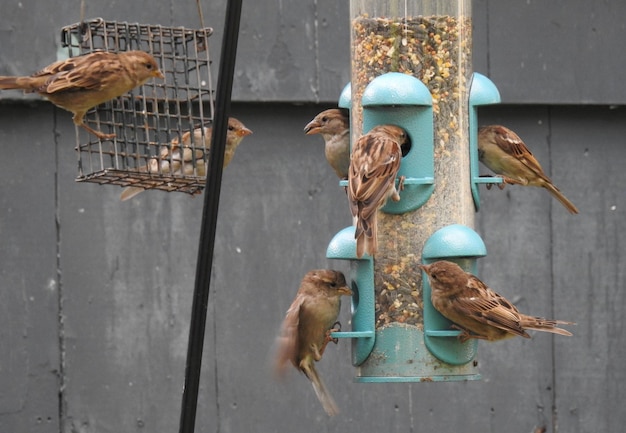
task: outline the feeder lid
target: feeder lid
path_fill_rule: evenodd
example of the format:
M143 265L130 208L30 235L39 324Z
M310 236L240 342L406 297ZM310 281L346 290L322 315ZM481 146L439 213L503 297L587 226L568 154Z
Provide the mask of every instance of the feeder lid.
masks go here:
M479 73L473 73L470 91L470 103L475 106L495 104L500 102L501 98L498 90L494 83L487 77Z
M338 105L340 108L349 109L351 108L351 83L349 82L343 89L340 95Z
M327 248L326 258L330 259L346 259L359 260L359 259L356 254L355 226L350 226L343 229L336 234L330 242ZM365 253L361 260L372 260L372 257Z
M458 224L454 224L442 228L433 233L427 241L424 246L422 255L423 259L440 259L448 257L482 257L487 255L486 247L482 239L475 231L468 227Z
M396 72L390 72L377 77L366 87L362 97L362 106L399 105L421 105L432 106L432 97L427 87L418 79L413 76L407 74Z

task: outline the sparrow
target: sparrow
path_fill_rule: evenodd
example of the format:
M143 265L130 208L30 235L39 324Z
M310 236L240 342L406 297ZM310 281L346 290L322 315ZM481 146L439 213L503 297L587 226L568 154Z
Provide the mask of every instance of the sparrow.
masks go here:
M302 372L311 382L318 398L327 414L331 416L338 414L339 409L315 369L315 362L320 360L329 341L334 341L329 334L336 330L337 320L340 309L340 296L345 295L351 295L352 291L347 287L344 273L334 270L320 269L309 271L303 278L295 298L288 310L282 325L280 335L277 341L276 372L283 376L289 363Z
M350 136L349 111L345 109L328 109L320 113L304 127L304 131L306 135L321 134L325 142L325 157L332 168L340 179L347 179L350 162Z
M533 330L549 332L566 336L572 336L570 332L555 326L558 325L573 325L573 322L546 319L522 314L511 302L492 290L488 286L475 276L466 272L458 264L448 261L438 261L432 264L419 266L426 274L429 280L431 289L431 301L436 310L454 323L456 328L463 332L458 339L462 342L472 338L496 341L516 336L531 338L525 330Z
M30 76L0 76L0 89L22 89L27 93L35 92L46 98L59 107L73 113L73 123L83 128L102 140L114 138L116 134L108 134L95 130L82 122L86 112L93 107L120 96L143 84L151 78L164 78L154 58L148 53L141 51L129 51L117 53L101 51L96 52L56 62Z
M139 171L158 174L165 174L206 177L208 160L205 159L204 149L210 150L212 131L211 126L193 129L193 149L190 131L185 132L182 137L182 160L181 156L181 145L178 136L172 140L169 146L161 146L159 156L151 157L145 166L139 168ZM223 167L229 166L237 148L245 136L251 135L252 131L236 118L230 117L228 123ZM131 186L124 189L121 194L120 199L125 201L144 191L144 188Z
M505 183L546 188L571 214L577 214L578 210L561 192L544 173L541 166L522 140L516 133L501 125L481 126L478 131L478 149L480 161L492 171L503 178Z
M355 226L356 254L359 259L366 253L372 256L377 252L377 212L386 202L389 196L395 201L400 201L399 190L403 190L404 176L400 177L398 189L394 184L400 167L402 155L402 146L409 141L408 135L404 129L394 125L378 125L357 140L353 148L349 170L348 185L348 195L350 208Z

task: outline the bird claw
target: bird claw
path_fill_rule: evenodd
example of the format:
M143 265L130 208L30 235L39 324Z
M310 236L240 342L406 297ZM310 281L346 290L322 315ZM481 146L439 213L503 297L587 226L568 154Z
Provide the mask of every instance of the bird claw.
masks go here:
M114 133L107 134L100 131L96 130L81 122L81 123L76 124L95 136L102 141L109 140L111 140L116 137L116 134Z
M493 185L497 185L500 190L503 190L507 184L510 185L525 185L525 183L521 181L508 177L504 175L497 175L491 176L487 175L483 175L479 177L495 177L500 178L504 181L501 183L486 183L485 185L488 191L489 190L491 189Z
M332 336L331 334L334 332L340 332L341 330L341 323L338 321L333 324L333 326L327 331L326 335L326 339L327 343L331 341L335 344L338 344L338 338Z
M115 138L117 134L113 133L108 134L104 133L100 133L96 135L98 136L98 138L102 140L111 140Z
M399 180L398 189L399 191L403 191L404 189L405 176L400 176Z
M470 334L467 330L455 324L451 324L451 328L462 332L461 333L457 338L459 342L464 343L470 339L475 337Z

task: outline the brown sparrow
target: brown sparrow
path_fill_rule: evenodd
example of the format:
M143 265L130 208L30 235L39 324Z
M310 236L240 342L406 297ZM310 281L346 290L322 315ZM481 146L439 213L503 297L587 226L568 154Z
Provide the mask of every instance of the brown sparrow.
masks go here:
M320 113L304 127L304 131L307 135L316 134L321 134L325 142L325 156L328 162L340 179L347 179L350 162L350 139L349 112L345 109L328 109Z
M346 284L345 276L339 271L322 269L309 271L302 280L295 299L288 310L282 325L280 335L278 339L278 350L276 360L276 372L283 375L289 362L295 367L304 373L311 382L316 394L324 409L329 416L335 415L339 412L338 407L319 376L315 368L315 363L321 359L328 342L332 340L330 333L334 331L340 308L340 296L345 295L351 295L352 291Z
M478 149L480 161L491 170L502 177L505 183L542 187L546 189L572 214L577 214L578 210L560 191L544 173L539 163L518 135L506 127L498 125L481 126L478 131Z
M205 177L207 168L203 148L210 149L212 133L212 127L194 128L194 140L195 152L192 148L191 135L189 131L185 132L182 137L182 143L183 155L181 160L181 146L178 138L173 139L170 146L162 146L158 157L152 157L145 166L140 168L139 171L158 174L166 174ZM236 118L229 117L223 166L228 166L233 157L238 146L245 136L251 135L252 131ZM130 187L124 188L119 199L125 201L144 191L144 187Z
M28 93L35 92L43 96L56 105L74 114L73 119L75 125L82 127L100 139L112 139L116 134L107 134L95 130L83 123L84 114L91 108L122 95L143 84L151 78L164 78L155 60L150 54L140 51L129 51L117 53L97 51L88 54L56 62L30 76L0 76L0 89L22 89Z
M460 341L466 341L471 338L495 341L517 336L531 338L525 330L533 330L549 332L571 337L571 333L555 326L559 324L569 325L574 323L557 320L552 320L521 314L513 304L492 290L484 283L472 274L466 272L455 263L447 261L438 261L429 265L418 265L428 276L431 289L431 300L434 307L445 317L453 322L462 333L459 337Z
M353 149L349 171L348 192L350 208L355 223L356 255L360 258L366 253L372 256L377 252L377 212L386 202L389 196L395 201L400 201L399 191L403 188L404 177L400 178L399 186L396 190L395 181L400 167L402 155L402 145L408 141L408 136L405 130L395 125L378 125L357 140Z

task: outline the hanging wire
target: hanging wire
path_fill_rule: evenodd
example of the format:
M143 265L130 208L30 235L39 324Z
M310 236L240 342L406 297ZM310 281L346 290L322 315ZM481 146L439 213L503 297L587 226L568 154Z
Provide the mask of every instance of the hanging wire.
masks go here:
M181 408L180 433L194 433L195 426L202 357L213 257L222 175L228 120L230 114L231 96L239 30L242 0L228 0L227 4L216 94L216 111L211 140L212 145L205 190L194 292L192 306L184 387Z
M197 7L198 11L198 14L200 22L200 27L201 29L205 29L204 19L203 16L202 7L200 1L201 0L196 0Z

